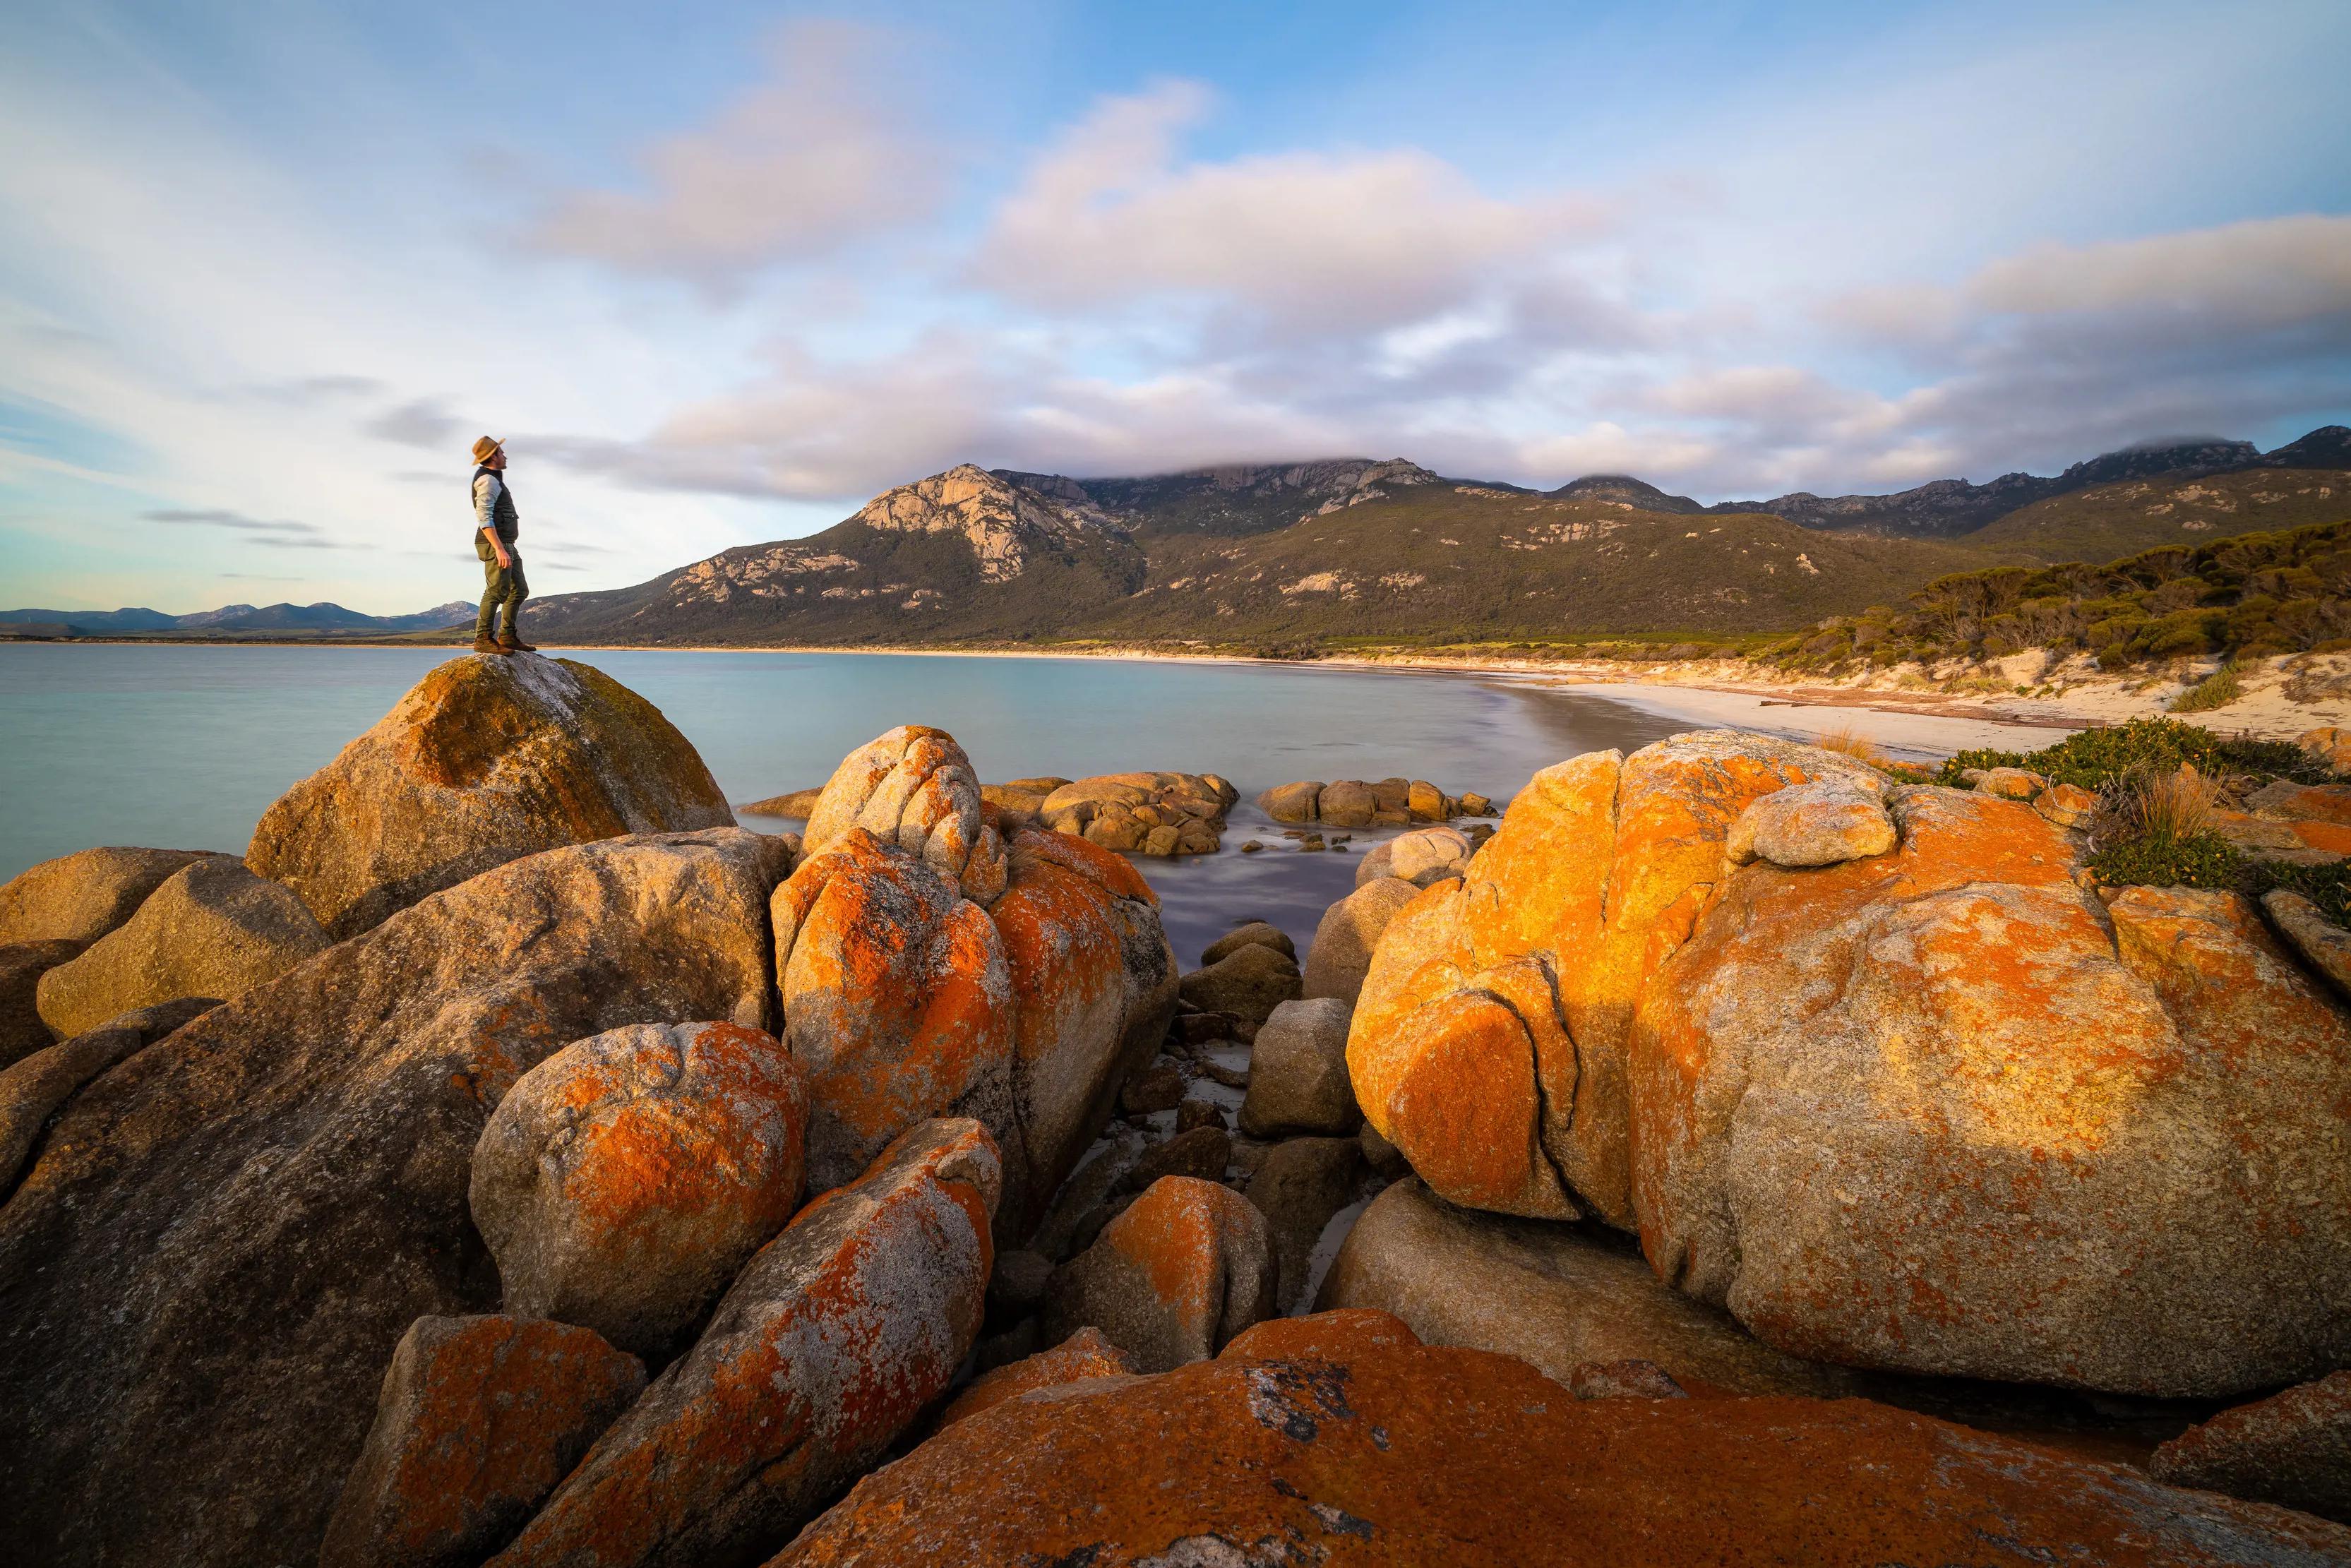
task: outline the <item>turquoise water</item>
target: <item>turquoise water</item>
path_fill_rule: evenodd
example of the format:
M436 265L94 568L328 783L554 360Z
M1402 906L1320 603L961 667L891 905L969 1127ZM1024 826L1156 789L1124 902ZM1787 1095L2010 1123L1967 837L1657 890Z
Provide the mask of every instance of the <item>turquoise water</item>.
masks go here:
M1270 917L1304 946L1321 910L1352 885L1354 855L1297 853L1246 800L1262 788L1292 779L1408 776L1506 801L1537 768L1586 749L1635 747L1694 726L1589 695L1530 689L1468 676L1177 662L738 652L584 651L562 655L597 665L654 702L695 745L731 800L749 800L822 783L843 754L897 723L930 723L956 734L986 780L1155 768L1222 773L1245 795L1220 854L1191 862L1144 862L1184 962L1237 920ZM0 645L0 880L42 860L102 842L242 852L262 810L377 719L445 653L437 649ZM1279 848L1244 858L1237 846L1253 835ZM1358 854L1376 835L1356 834Z

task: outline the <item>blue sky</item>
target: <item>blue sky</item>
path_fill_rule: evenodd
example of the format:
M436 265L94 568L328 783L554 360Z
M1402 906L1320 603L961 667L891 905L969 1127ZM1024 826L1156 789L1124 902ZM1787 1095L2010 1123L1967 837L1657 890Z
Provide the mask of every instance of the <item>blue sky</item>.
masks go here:
M20 4L0 23L0 602L77 609L329 600L387 613L473 594L464 449L476 433L508 436L536 591L622 586L727 546L813 531L883 488L964 461L1088 475L1356 454L1531 485L1618 470L1708 498L1897 488L1939 476L2043 471L2135 440L2213 432L2273 444L2351 415L2351 6L2331 4L970 5Z

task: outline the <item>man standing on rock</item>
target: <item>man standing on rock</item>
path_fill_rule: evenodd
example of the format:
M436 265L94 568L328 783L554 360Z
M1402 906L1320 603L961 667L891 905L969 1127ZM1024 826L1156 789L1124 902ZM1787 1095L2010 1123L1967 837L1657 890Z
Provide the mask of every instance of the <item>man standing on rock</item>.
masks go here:
M485 563L486 591L480 604L473 651L478 653L507 654L536 651L519 639L518 614L528 590L517 549L518 515L509 488L503 477L507 460L499 441L485 435L473 444L472 454L476 465L471 485L477 526L475 539L477 557ZM494 636L500 605L505 607L504 628Z

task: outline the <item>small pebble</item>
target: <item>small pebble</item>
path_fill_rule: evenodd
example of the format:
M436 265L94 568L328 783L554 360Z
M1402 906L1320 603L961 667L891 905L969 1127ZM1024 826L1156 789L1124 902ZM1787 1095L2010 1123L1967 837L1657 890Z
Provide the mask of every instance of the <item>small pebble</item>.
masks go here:
M1251 840L1243 843L1240 847L1241 852L1246 853L1259 852L1264 847L1258 840Z

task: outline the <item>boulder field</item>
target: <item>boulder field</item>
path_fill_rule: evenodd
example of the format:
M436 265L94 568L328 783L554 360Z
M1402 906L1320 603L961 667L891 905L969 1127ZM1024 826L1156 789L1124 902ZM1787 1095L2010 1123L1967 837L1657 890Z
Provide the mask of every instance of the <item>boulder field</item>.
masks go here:
M109 849L47 863L0 891L25 980L75 998L0 1074L0 1558L36 1563L340 1563L732 1559L764 1556L945 1396L977 1337L999 1229L1023 1238L1167 1029L1177 977L1153 894L1126 858L1073 836L998 830L951 736L910 726L852 754L819 799L806 840L734 828L698 756L652 706L592 669L528 657L453 659L267 816L251 857Z
M1238 791L1213 773L981 785L952 735L910 724L861 747L799 799L800 837L737 828L694 749L652 706L589 667L527 656L452 659L266 816L247 856L102 849L35 867L0 897L0 1561L431 1568L738 1563L2351 1563L2341 1478L2351 1345L2351 1040L2318 907L2185 889L2098 888L2083 865L2089 803L2015 768L1964 792L1911 786L1844 754L1716 731L1545 769L1489 835L1432 821L1468 803L1395 779L1314 805L1403 815L1306 948L1262 921L1234 929L1182 976L1133 853L1208 852Z

